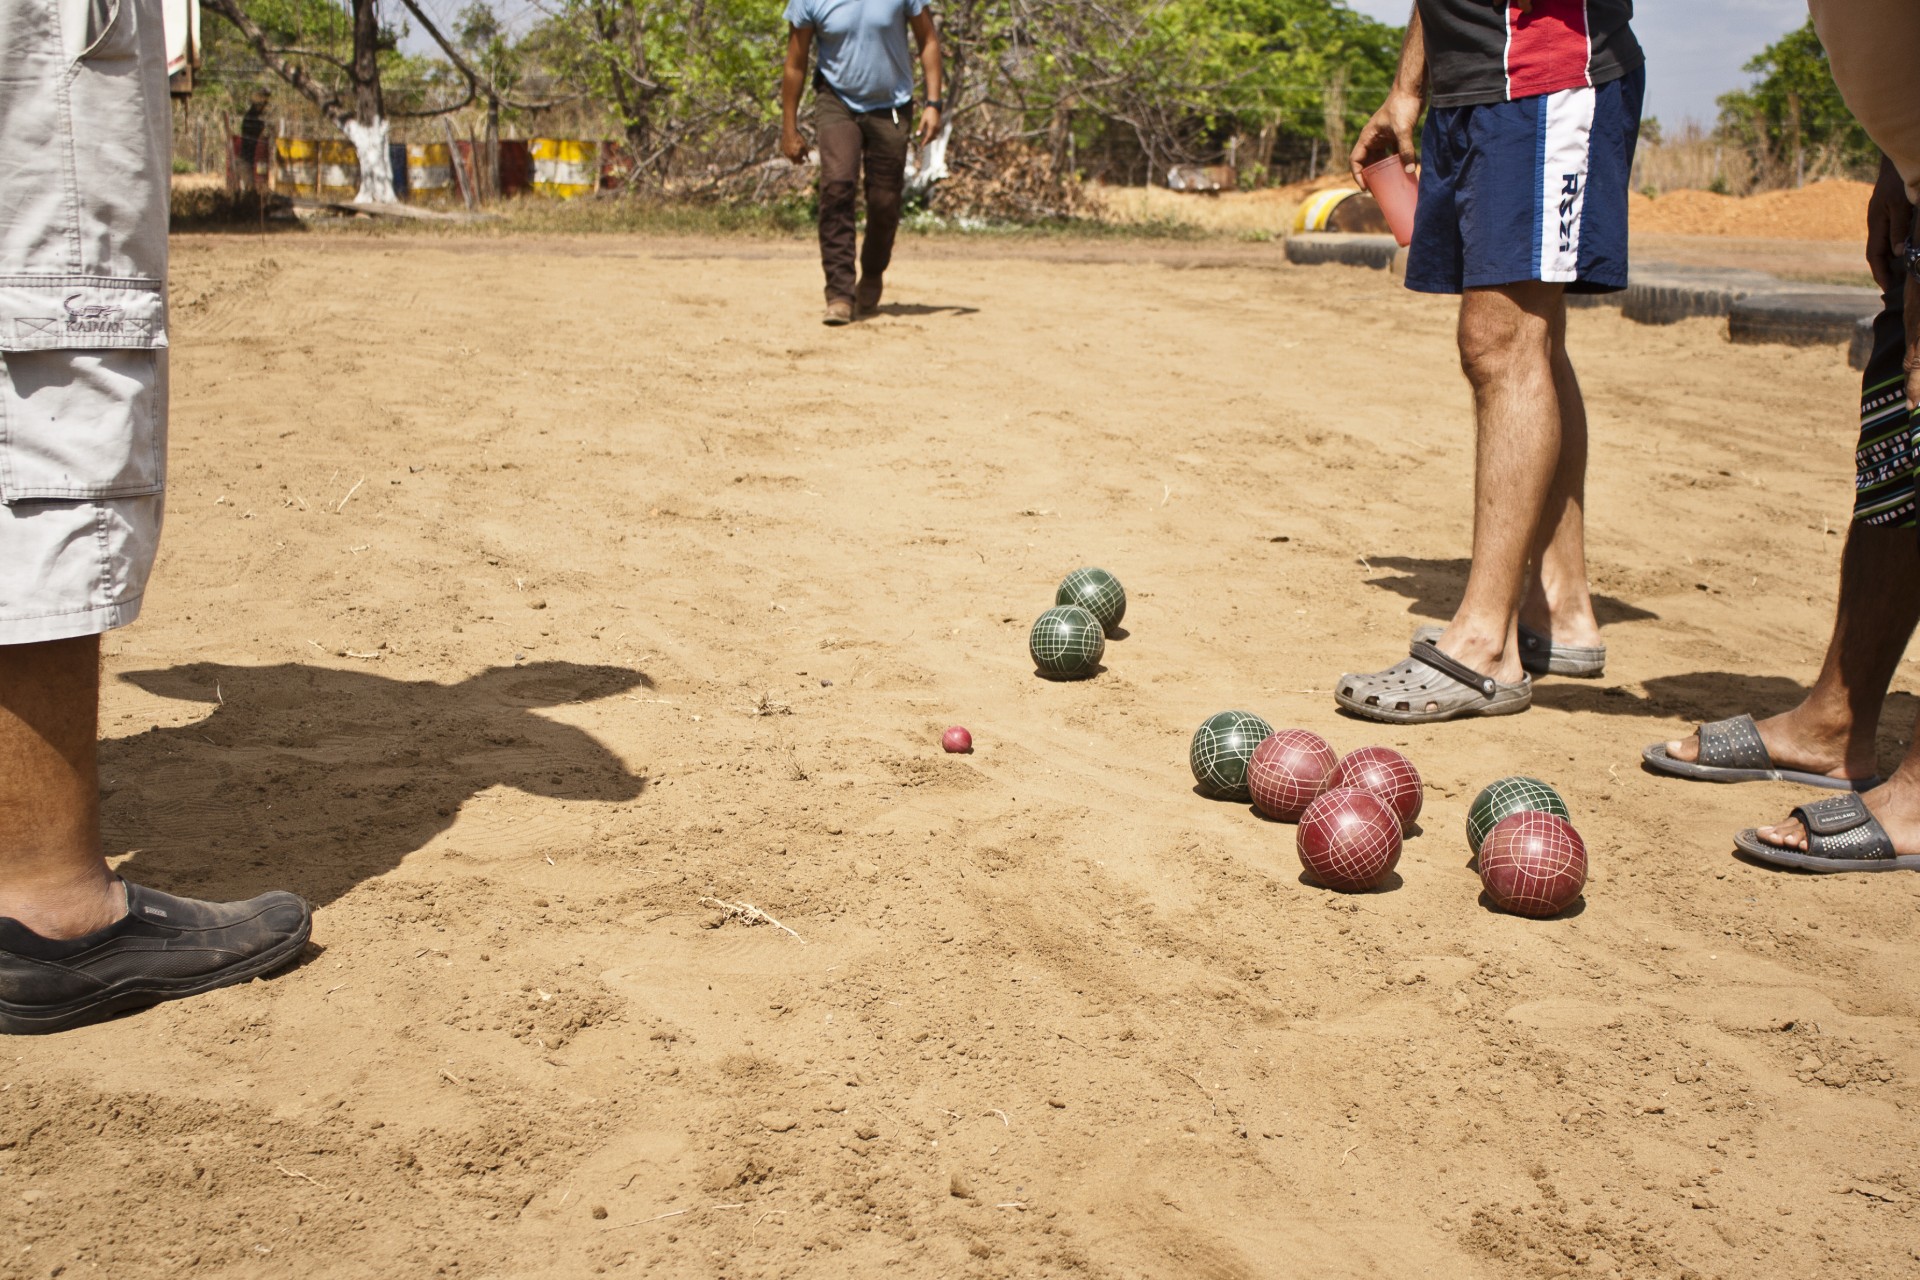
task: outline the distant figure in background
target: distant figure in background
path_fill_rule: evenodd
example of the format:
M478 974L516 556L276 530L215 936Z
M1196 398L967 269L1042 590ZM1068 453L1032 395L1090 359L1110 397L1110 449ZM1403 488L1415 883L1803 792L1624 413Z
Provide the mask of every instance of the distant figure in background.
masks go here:
M265 113L270 101L269 91L263 87L256 87L251 94L250 103L240 122L241 153L244 163L242 186L243 190L253 190L257 188L259 167L269 158L263 154L267 128Z
M1920 227L1920 3L1903 0L1812 0L1812 13L1837 86L1853 114L1885 155L1867 213L1866 258L1883 295L1873 351L1862 381L1854 518L1842 553L1836 621L1818 680L1798 707L1757 722L1745 714L1703 726L1691 738L1647 747L1644 761L1657 771L1711 781L1783 779L1840 791L1839 795L1794 806L1787 821L1737 834L1737 847L1763 862L1810 871L1920 869L1920 735L1885 782L1876 777L1876 738L1883 701L1920 620L1920 524L1916 509L1916 476L1920 466Z
M826 281L826 325L843 325L878 308L901 212L913 100L913 72L907 37L909 28L918 42L927 95L920 114L918 137L923 147L938 133L943 109L941 43L926 0L789 0L785 15L791 28L782 84L782 151L795 165L804 164L809 150L796 122L812 45L818 39L819 57L815 78L815 131L820 155L819 238ZM857 189L864 165L867 224L856 283Z

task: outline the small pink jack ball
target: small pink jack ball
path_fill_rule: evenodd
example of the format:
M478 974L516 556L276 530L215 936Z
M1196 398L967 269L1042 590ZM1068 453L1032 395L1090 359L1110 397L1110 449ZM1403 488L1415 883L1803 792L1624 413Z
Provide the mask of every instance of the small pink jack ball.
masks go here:
M970 753L972 749L972 736L966 728L954 725L945 731L942 740L943 749L949 753Z

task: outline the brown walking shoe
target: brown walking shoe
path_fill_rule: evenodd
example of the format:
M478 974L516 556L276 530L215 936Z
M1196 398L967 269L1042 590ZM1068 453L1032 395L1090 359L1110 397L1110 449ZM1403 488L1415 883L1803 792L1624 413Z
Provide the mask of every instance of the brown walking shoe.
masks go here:
M841 298L828 301L823 318L823 323L829 326L839 326L849 324L854 320L853 306L850 300Z
M883 285L879 280L862 279L857 286L856 301L858 314L862 316L872 315L877 312L881 301Z

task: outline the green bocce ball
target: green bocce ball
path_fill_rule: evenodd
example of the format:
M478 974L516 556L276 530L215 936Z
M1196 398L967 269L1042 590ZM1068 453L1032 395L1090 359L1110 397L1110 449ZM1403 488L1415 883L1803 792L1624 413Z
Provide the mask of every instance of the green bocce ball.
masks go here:
M1120 582L1106 570L1094 566L1074 570L1057 587L1055 604L1060 605L1076 604L1086 609L1094 615L1106 633L1111 634L1118 628L1126 612L1127 602L1125 591Z
M1231 709L1209 717L1194 734L1190 748L1190 768L1203 792L1216 798L1250 800L1247 776L1249 762L1256 748L1273 733L1272 726L1258 715Z
M1516 813L1539 810L1570 821L1570 815L1564 800L1555 789L1545 782L1525 776L1513 776L1496 780L1481 791L1470 806L1467 819L1467 838L1471 851L1477 856L1484 838L1500 821Z
M1105 643L1103 630L1094 615L1076 604L1049 608L1035 622L1029 636L1029 650L1036 667L1044 674L1055 678L1076 679L1088 677L1095 673L1103 656Z

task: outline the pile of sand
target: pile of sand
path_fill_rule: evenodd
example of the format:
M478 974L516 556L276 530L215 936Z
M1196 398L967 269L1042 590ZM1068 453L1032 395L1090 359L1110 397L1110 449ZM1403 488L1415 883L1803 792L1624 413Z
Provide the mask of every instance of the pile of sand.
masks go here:
M1631 227L1635 234L1675 234L1759 238L1826 240L1858 240L1862 233L1870 184L1845 180L1825 180L1794 190L1773 191L1746 197L1733 197L1700 190L1679 190L1651 198L1637 194L1630 196Z
M1653 197L1630 195L1631 230L1637 235L1693 235L1763 239L1854 241L1861 237L1870 184L1844 180L1825 180L1800 188L1736 198L1700 190L1680 190ZM1212 196L1183 194L1161 188L1091 187L1091 202L1105 220L1120 224L1175 223L1218 234L1285 233L1301 200L1324 188L1353 185L1345 173L1331 173L1307 182L1249 192L1227 192Z

